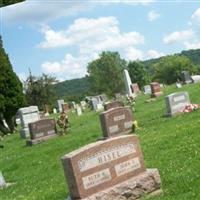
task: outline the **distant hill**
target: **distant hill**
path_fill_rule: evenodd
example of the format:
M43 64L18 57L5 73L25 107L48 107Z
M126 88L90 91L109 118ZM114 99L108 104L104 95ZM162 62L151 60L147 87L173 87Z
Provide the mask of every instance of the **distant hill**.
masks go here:
M180 53L175 54L173 55L185 56L189 58L194 64L200 64L200 49L195 49L197 50L191 50L183 51ZM160 58L152 59L144 61L143 60L143 64L145 65L145 67L149 68L147 67L151 66L156 63L160 61L161 57Z
M86 93L88 93L88 91L90 88L90 82L88 77L83 77L85 78L80 78L69 80L68 80L61 82L58 83L53 86L56 92L56 94L58 97L69 96L81 96Z
M90 82L88 77L83 77L83 78L68 80L59 83L54 85L55 90L58 97L69 96L77 96L79 97L83 95L89 91L90 87ZM177 55L183 55L189 58L194 64L199 64L200 66L200 49L198 49L196 50L181 51L183 52L176 54ZM159 61L162 58L156 58L158 59L153 59L147 60L142 62L146 68L148 68L151 73L151 66Z

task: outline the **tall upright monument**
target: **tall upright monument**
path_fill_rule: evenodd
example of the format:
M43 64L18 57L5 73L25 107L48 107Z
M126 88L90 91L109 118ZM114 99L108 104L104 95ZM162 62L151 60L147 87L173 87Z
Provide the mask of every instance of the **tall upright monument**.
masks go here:
M126 95L128 95L130 97L135 97L136 96L135 92L134 94L131 87L132 83L128 72L129 71L125 69L124 72L124 79L126 90Z

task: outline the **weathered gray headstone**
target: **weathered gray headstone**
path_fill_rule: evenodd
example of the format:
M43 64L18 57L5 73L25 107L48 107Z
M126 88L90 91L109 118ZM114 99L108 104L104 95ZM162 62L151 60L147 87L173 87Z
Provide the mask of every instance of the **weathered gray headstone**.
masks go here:
M182 81L187 84L192 82L191 77L189 71L182 71L181 74Z
M40 119L39 111L37 106L31 106L29 107L20 108L18 111L18 112L21 122L21 127L20 134L21 138L25 138L29 137L29 133L28 124L32 122L34 122Z
M174 93L169 95L165 97L166 106L167 110L167 114L168 116L172 116L182 112L186 105L190 104L190 101L189 96L187 92L180 92L178 93Z
M200 81L200 75L193 75L195 76L191 76L192 82L195 83L199 83Z
M144 93L147 94L151 94L151 86L149 85L145 85L144 88Z
M161 182L158 170L156 169L146 169L138 138L136 135L125 135L93 143L72 152L62 157L62 161L65 175L68 185L70 195L72 200L78 199L81 200L95 200L100 199L104 200L123 199L127 196L131 200L137 199L147 194L151 193L155 191L160 191L161 186Z

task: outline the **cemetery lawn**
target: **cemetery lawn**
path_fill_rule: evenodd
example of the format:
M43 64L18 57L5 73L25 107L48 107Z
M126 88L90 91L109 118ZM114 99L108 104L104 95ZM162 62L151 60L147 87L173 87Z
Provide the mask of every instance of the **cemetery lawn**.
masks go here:
M144 101L150 97L147 95L142 95L137 98L136 109L134 116L140 127L136 132L139 137L147 168L158 168L161 176L163 192L161 196L150 198L158 200L200 200L200 110L187 114L170 118L163 117L166 111L165 107L164 96L173 92L182 91L188 91L192 103L200 103L200 84L184 85L182 89L178 89L173 85L164 89L165 95L158 97L156 102L146 103ZM102 135L99 122L98 113L88 111L78 118L74 112L70 114L71 127L70 131L67 135L58 137L32 147L25 147L25 140L20 139L18 134L5 137L1 143L4 145L4 149L0 149L0 168L7 182L15 183L6 189L0 190L0 199L5 200L64 200L67 195L67 187L61 162L61 156L89 143L93 142Z

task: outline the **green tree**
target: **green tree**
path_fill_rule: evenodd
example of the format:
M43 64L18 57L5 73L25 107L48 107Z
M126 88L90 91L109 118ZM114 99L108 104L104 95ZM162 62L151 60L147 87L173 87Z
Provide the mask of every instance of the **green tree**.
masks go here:
M198 72L197 71L197 69L190 59L184 56L179 56L175 55L173 56L167 56L160 59L159 62L153 65L154 71L154 75L153 79L166 84L171 84L176 82L178 78L180 81L181 77L181 71L186 70L190 72L190 74Z
M30 73L30 74L25 83L25 92L28 105L36 105L41 109L42 109L46 106L44 105L48 105L52 106L54 104L55 98L55 92L53 87L52 86L53 84L57 82L56 78L49 75L43 74L42 75L38 77L34 76Z
M8 132L13 133L15 128L15 116L17 111L20 107L24 105L24 97L22 84L17 76L13 70L9 58L4 49L2 41L0 36L0 130L3 134L7 134ZM3 119L7 122L8 128L4 126Z
M126 66L126 61L120 58L120 56L118 52L102 52L99 57L99 58L95 60L88 64L88 70L89 76L91 79L92 90L97 93L105 93L110 96L112 96L116 93L118 92L122 92L124 89L123 74L123 70Z
M133 83L138 83L139 87L142 88L142 87L150 82L150 77L148 73L144 67L144 66L141 62L137 61L132 61L128 63L128 69L130 76L131 79Z
M0 7L8 6L14 4L19 3L24 1L26 0L0 0Z

